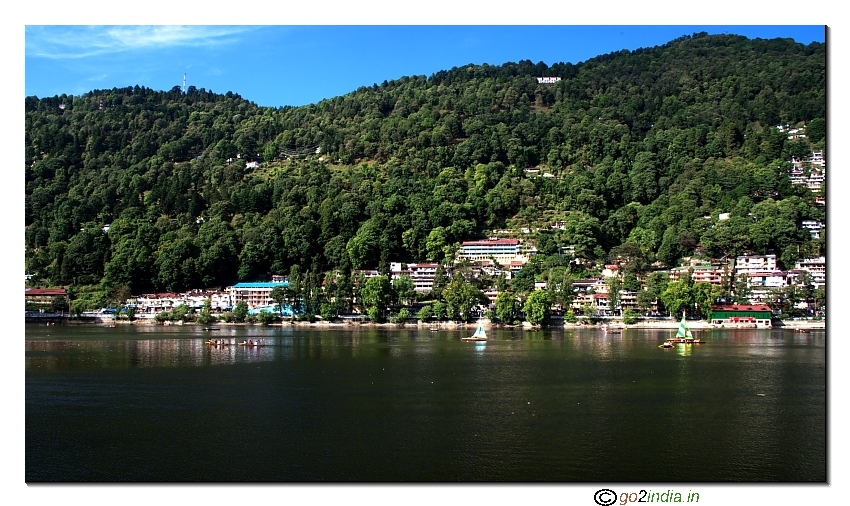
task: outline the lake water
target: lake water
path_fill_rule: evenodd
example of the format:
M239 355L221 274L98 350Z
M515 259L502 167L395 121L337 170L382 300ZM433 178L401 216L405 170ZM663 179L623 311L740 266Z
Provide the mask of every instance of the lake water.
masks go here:
M826 480L826 370L824 330L799 335L786 330L717 330L697 333L709 344L666 349L656 347L672 330L629 330L614 336L595 330L493 330L487 343L460 342L469 330L431 332L409 328L326 330L297 327L228 327L206 332L199 327L64 325L26 325L26 481L416 481L697 482L708 481L781 482ZM210 348L208 338L261 339L268 346Z

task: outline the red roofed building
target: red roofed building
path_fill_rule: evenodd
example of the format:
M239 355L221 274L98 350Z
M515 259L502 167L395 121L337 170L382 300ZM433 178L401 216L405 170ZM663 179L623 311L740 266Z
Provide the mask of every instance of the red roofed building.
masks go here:
M766 305L748 304L742 304L740 305L713 305L711 309L711 314L709 320L714 324L724 325L727 324L754 324L758 327L771 327L772 311L770 307Z
M69 306L69 301L67 291L63 288L25 288L25 305L31 305L50 306L57 296L64 299L66 308Z

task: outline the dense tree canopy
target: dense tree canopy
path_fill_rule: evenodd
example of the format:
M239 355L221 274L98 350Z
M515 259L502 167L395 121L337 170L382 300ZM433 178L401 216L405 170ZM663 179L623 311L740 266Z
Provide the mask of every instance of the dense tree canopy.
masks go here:
M819 249L799 225L803 219L825 219L810 190L789 185L790 158L825 146L825 44L801 45L789 39L749 40L741 36L694 34L657 47L608 54L577 64L512 63L454 68L431 75L405 77L302 107L262 108L232 93L222 95L201 89L158 91L140 87L93 91L85 95L25 98L25 180L26 270L43 283L125 285L135 293L224 285L289 272L294 265L315 277L325 271L378 268L387 273L391 261L410 262L450 258L458 243L500 228L545 228L558 219L565 227L540 239L548 254L566 246L585 259L621 254L636 273L655 262L670 265L699 246L712 255L744 250L776 251L786 263L799 252ZM811 142L791 141L775 127L780 124L805 125ZM562 77L556 84L538 84L539 75ZM718 221L718 213L732 213L731 219Z

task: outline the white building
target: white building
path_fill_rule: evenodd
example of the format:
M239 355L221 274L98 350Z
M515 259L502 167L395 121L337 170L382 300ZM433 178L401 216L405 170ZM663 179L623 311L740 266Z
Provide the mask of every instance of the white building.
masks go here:
M390 266L391 274L393 280L397 279L406 274L410 276L413 282L416 293L427 293L432 290L435 277L439 264L435 263L407 264L406 269L402 263L393 262ZM449 276L449 269L445 274Z
M796 262L795 269L799 269L807 271L810 273L813 283L815 287L825 286L826 282L825 267L825 257L822 256L817 258L801 259Z
M233 306L241 301L245 301L248 305L249 309L264 307L276 304L276 302L270 298L270 294L273 289L280 286L286 287L290 283L283 281L275 282L247 282L239 283L228 288L230 295L230 300Z
M671 281L677 281L683 277L687 273L692 270L691 277L694 283L708 283L719 286L723 286L723 281L726 274L723 267L718 265L704 264L698 264L696 265L677 267L670 270L669 276Z
M738 256L736 259L735 271L737 276L744 274L750 275L757 272L772 272L777 270L776 257L775 253L766 255L748 255Z
M823 223L816 220L802 220L802 228L808 230L812 238L816 239L820 239L820 233L823 228Z
M537 251L532 248L526 251L523 248L522 241L515 239L504 239L493 238L485 240L463 242L459 254L460 258L473 261L484 260L493 260L502 265L507 266L514 262L522 262L523 265L528 261L529 255Z

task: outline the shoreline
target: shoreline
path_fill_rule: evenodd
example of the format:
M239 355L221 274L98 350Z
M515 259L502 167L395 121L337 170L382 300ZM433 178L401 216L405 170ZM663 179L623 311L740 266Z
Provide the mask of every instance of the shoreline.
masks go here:
M328 321L318 320L314 322L300 321L289 321L270 323L266 327L310 327L326 329L383 328L401 328L427 330L434 328L445 330L476 329L479 324L488 329L511 329L534 330L542 328L524 322L518 325L508 325L494 324L486 318L472 322L460 322L448 321L430 322L382 323L351 321ZM826 330L826 320L795 320L789 321L775 320L771 328L745 323L716 325L703 320L688 321L688 326L693 330L732 329L821 329ZM620 329L678 329L680 320L665 320L643 321L628 325L622 323L622 320L612 320L594 324L576 323L550 324L547 329L594 329L601 330L605 327ZM133 321L119 320L93 322L68 320L68 323L78 324L163 325L151 319L138 319ZM237 327L241 326L262 328L263 324L253 323L216 322L203 325L195 322L169 324L176 326L210 327L215 326Z

